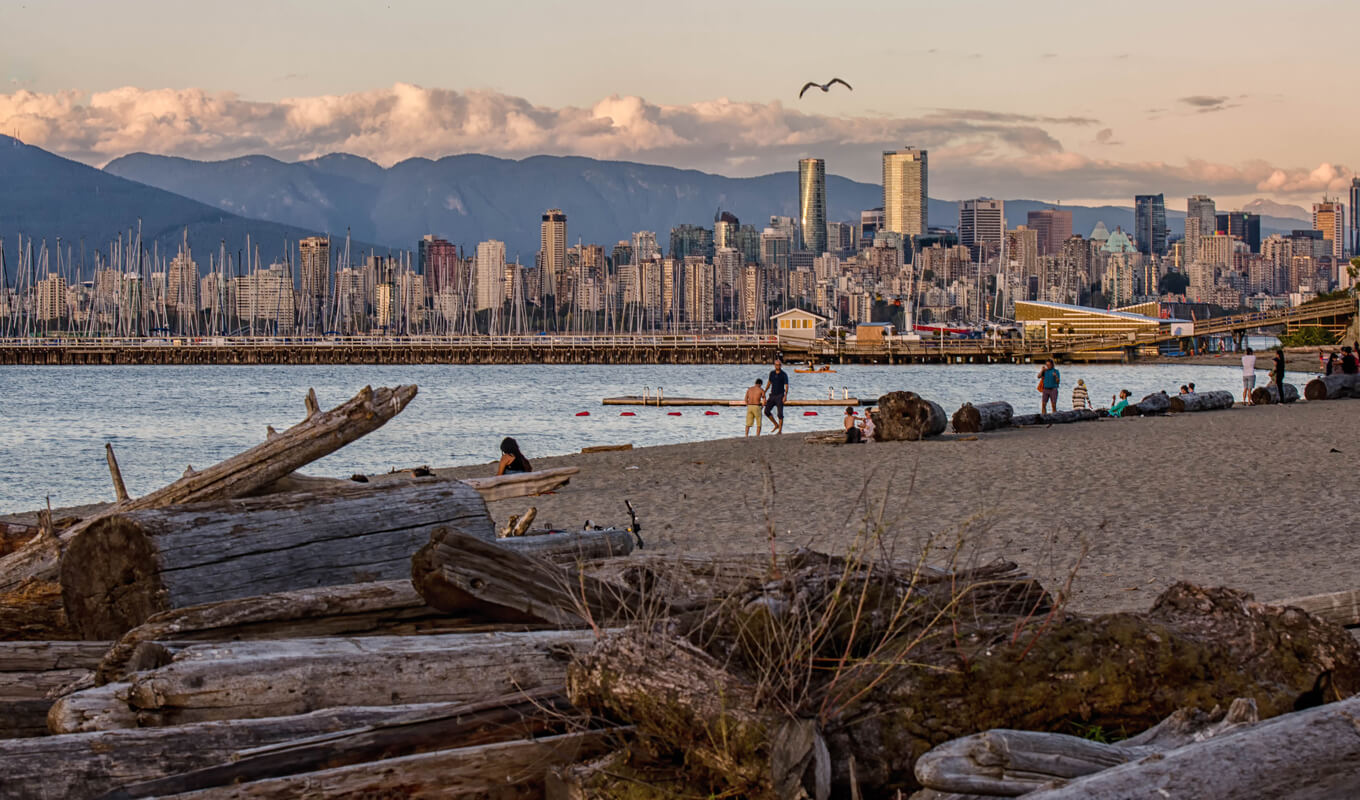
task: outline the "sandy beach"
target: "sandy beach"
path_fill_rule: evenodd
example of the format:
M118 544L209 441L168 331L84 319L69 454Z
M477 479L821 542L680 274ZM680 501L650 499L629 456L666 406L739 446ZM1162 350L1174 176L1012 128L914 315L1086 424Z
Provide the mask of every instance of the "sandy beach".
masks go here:
M1357 588L1355 531L1360 523L1355 480L1360 459L1355 433L1360 403L1344 400L1160 417L1111 420L906 442L837 446L805 443L803 434L738 438L642 449L533 459L536 468L578 465L582 471L558 494L492 503L497 524L536 505L540 521L559 528L594 523L624 525L626 497L638 510L648 550L675 554L768 552L770 529L780 550L802 545L841 553L866 529L882 530L882 540L898 558L916 557L928 546L933 561L945 560L961 535L965 560L1010 557L1054 588L1069 574L1079 552L1087 550L1073 582L1073 607L1088 612L1145 608L1159 592L1178 579L1244 589L1263 600ZM492 474L494 465L439 471L461 477ZM733 412L730 424L739 435L741 419Z

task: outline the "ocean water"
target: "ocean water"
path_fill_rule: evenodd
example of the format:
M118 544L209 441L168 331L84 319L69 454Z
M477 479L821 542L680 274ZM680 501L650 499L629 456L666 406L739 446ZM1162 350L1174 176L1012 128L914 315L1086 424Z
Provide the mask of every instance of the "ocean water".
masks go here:
M261 442L268 424L281 431L303 419L306 389L315 387L322 409L342 403L362 387L416 383L420 391L405 411L375 432L304 469L309 474L339 476L423 465L446 466L494 462L502 436L515 436L528 458L572 453L585 446L628 442L643 446L742 436L744 409L716 408L718 416L705 416L702 408L624 408L601 405L601 398L664 388L665 396L740 398L745 388L768 372L769 365L667 366L418 366L0 367L0 514L37 509L49 498L54 508L113 499L103 445L112 442L130 494L142 495L178 478L189 464L199 469ZM964 402L1010 401L1019 413L1038 412L1037 365L847 365L828 375L791 374L790 399L835 396L876 397L891 390L912 390L941 404L950 414ZM1234 356L1224 356L1222 365L1062 366L1064 409L1077 378L1085 379L1094 405L1104 405L1122 387L1137 397L1159 389L1171 392L1192 380L1200 391L1223 389L1241 395L1240 365ZM840 408L817 408L818 416L803 416L804 408L790 407L785 432L793 434L839 426ZM1311 376L1291 373L1289 380L1302 384Z

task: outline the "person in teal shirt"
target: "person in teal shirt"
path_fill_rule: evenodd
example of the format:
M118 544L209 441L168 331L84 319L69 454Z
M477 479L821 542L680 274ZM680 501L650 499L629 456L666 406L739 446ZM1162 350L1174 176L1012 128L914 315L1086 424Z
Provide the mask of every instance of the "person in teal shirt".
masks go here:
M1123 412L1129 405L1129 400L1131 393L1129 390L1125 389L1119 392L1117 400L1109 410L1109 415L1113 417L1117 417L1121 416Z
M1046 409L1056 413L1058 410L1057 406L1060 381L1060 373L1052 359L1048 359L1038 376L1041 395L1041 414L1046 413Z

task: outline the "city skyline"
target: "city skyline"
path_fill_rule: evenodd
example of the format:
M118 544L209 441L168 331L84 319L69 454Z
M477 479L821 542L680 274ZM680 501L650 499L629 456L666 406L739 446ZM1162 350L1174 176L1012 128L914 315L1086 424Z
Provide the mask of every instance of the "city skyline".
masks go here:
M937 195L951 200L990 195L1089 204L1163 191L1177 210L1182 199L1203 192L1232 207L1259 196L1305 206L1324 193L1344 197L1352 177L1354 110L1337 102L1325 82L1297 80L1335 68L1326 45L1266 57L1254 43L1281 12L1264 3L1147 4L1143 13L1111 18L1101 9L1042 2L1021 6L984 1L985 13L953 7L906 8L883 2L859 4L847 16L872 25L806 26L796 22L817 7L794 1L773 15L760 4L722 8L723 25L713 25L714 4L635 8L604 2L577 3L568 15L529 1L510 31L494 9L407 2L380 11L299 1L283 9L246 1L240 14L212 21L212 35L230 44L201 59L206 21L196 10L153 0L99 7L57 1L5 10L8 29L28 31L8 47L0 87L0 131L97 166L136 150L211 160L258 153L291 161L344 151L387 165L408 158L475 152L518 158L540 153L642 161L738 176L766 174L804 157L824 158L838 173L861 181L875 178L878 153L908 144L932 151ZM658 30L733 56L722 59L655 60ZM795 97L802 79L823 72L851 77L855 91ZM1308 12L1343 29L1360 21L1360 10L1340 2L1311 2ZM353 58L376 41L402 41L378 58ZM594 39L611 42L607 59L578 44ZM906 43L891 33L907 25L923 34ZM43 44L58 34L67 46L59 53ZM322 46L299 46L299 30ZM894 74L923 76L906 87ZM86 25L66 25L77 13Z

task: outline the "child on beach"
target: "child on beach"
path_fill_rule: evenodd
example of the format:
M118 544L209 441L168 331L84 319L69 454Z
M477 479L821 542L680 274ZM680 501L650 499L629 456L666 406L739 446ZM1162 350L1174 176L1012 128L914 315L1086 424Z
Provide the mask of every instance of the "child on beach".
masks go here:
M745 436L749 437L752 424L756 425L756 435L759 436L761 432L762 420L761 412L764 401L765 393L762 387L762 379L757 378L752 386L746 390L744 401L746 405Z
M845 414L843 418L843 425L845 433L845 442L848 444L860 443L862 440L862 432L858 426L853 406L847 406L845 410Z

